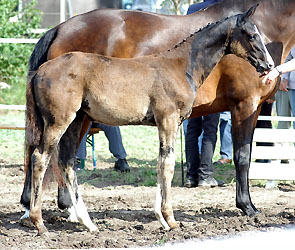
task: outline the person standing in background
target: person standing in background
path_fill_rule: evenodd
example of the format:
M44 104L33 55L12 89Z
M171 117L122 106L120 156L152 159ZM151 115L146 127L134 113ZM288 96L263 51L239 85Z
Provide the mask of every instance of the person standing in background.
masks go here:
M280 86L275 96L276 103L276 107L277 115L280 116L295 117L295 71L292 71L282 74ZM291 125L291 121L279 121L278 124L278 128L281 129L289 129ZM295 45L287 57L285 61L285 63L295 58ZM293 122L293 128L295 128L295 122Z

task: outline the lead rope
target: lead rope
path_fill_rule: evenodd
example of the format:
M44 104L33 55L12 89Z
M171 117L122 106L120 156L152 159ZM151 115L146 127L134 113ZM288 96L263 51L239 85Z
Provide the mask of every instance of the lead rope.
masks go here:
M180 129L180 134L181 150L181 164L182 180L182 186L184 186L184 171L183 156L183 148L182 144L183 138L182 133L183 135L182 126L181 124Z

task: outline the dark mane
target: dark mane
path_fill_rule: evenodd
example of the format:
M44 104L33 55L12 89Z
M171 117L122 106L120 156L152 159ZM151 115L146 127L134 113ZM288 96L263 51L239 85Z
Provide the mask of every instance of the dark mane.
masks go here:
M210 29L213 25L217 24L222 23L229 19L229 17L227 17L225 18L220 20L212 23L208 23L205 27L201 28L193 33L191 35L184 39L173 47L174 48L167 50L169 51L173 50L177 48L178 48L185 43L190 42L193 40L194 40L195 36L199 34L200 32ZM235 15L231 17L235 17L238 15Z

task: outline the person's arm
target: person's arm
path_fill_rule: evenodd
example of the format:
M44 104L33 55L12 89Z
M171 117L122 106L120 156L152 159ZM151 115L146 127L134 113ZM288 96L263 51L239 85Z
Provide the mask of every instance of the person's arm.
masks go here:
M279 88L279 90L287 92L288 90L288 85L290 76L290 72L288 72L283 74L282 73L280 85ZM285 61L285 63L286 63L294 58L292 53L294 49L294 47L291 52L288 55Z
M293 58L293 59L289 61L278 66L277 66L273 69L266 75L262 81L264 83L269 84L276 79L276 78L284 73L286 73L295 70L295 58Z

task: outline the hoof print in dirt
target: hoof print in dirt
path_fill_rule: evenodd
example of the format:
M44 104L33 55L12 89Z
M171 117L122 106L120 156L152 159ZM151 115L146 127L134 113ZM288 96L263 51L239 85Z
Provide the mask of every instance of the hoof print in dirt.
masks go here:
M142 225L137 225L133 227L135 228L133 229L140 230L144 230L144 226Z

